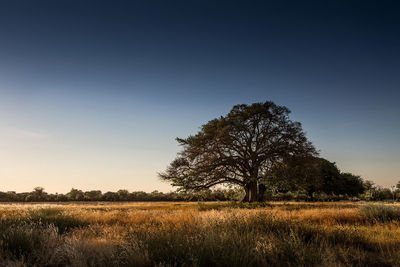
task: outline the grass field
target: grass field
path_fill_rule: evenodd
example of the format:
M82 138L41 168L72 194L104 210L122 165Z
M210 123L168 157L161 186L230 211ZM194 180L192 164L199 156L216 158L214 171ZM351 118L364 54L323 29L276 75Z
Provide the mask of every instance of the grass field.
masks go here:
M351 203L283 203L277 202L265 204L215 203L127 203L9 204L0 205L0 266L231 266L400 266L400 205Z

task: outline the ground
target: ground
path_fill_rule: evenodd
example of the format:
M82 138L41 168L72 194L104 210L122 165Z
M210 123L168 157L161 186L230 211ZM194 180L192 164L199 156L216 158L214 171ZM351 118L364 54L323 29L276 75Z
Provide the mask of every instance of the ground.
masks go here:
M43 204L0 204L0 266L184 266L364 266L400 266L400 205L394 204L342 202L338 203L322 203L276 202L261 204L249 204L218 202L208 203L193 203L150 202L146 203L85 203Z

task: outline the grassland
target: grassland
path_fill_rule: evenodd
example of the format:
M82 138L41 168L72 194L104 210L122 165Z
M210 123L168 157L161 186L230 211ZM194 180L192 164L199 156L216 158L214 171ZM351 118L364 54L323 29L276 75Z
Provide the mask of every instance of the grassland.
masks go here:
M350 203L275 203L247 205L238 203L141 203L49 204L0 204L0 266L231 266L400 266L400 205Z

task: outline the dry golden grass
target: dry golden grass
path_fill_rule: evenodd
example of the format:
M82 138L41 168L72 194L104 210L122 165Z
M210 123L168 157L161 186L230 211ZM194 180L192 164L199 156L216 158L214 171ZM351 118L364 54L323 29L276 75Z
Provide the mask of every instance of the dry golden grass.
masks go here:
M400 266L400 210L394 205L372 205L364 203L313 203L277 202L264 205L248 205L236 203L178 203L149 202L145 203L75 203L53 204L0 204L0 266L23 266L163 266L354 266Z

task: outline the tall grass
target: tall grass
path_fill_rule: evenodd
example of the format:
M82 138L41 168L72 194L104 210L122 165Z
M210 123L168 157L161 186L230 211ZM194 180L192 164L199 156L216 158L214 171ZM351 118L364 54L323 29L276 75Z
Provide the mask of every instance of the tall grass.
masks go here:
M30 210L28 214L30 220L34 222L38 222L47 225L52 225L56 227L61 234L70 230L77 227L83 227L88 225L88 223L80 220L73 216L66 214L61 210L56 208L45 208L41 209Z
M395 206L391 205L386 205L378 204L380 205L374 204L376 205L371 205L361 206L360 208L361 212L367 219L369 221L373 223L379 222L386 223L384 222L400 221L400 207Z
M12 260L20 260L28 264L34 264L37 262L43 262L48 260L47 256L48 251L54 250L59 238L57 230L53 225L46 226L40 223L31 223L25 222L12 225L0 225L0 243L3 259Z
M97 207L86 205L73 205L37 207L31 206L18 207L0 206L0 266L231 266L400 266L400 228L393 214L382 217L382 210L371 212L375 207L340 204L331 205L302 203L298 209L286 207L295 204L273 203L266 205L255 205L242 206L234 203L188 204L176 207L173 203L166 205L160 203L140 205L125 204Z

